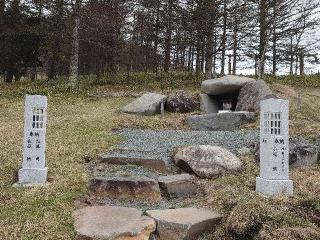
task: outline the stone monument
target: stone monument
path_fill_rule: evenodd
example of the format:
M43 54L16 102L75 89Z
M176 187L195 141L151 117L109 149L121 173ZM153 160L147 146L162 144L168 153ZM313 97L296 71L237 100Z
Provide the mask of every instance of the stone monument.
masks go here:
M260 177L257 177L256 182L256 192L269 196L280 195L293 195L293 181L289 180L289 101L281 99L270 98L262 101L261 104L260 137Z
M18 177L19 178L18 183L20 185L38 185L45 184L47 180L47 168L45 165L45 146L46 148L45 139L46 130L47 114L47 97L43 96L35 96L27 95L25 101L25 115L24 138L24 143L23 160L22 169L19 170Z

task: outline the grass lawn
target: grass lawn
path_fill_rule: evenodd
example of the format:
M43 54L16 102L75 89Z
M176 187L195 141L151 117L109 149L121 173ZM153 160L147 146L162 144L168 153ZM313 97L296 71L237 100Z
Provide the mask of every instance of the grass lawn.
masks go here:
M175 129L186 128L184 120L185 115L167 114L163 117L159 116L145 117L130 116L120 113L119 109L132 99L127 97L91 98L87 93L75 94L44 88L39 88L23 83L11 85L0 84L0 133L1 137L0 156L0 239L74 239L72 213L74 209L74 199L86 193L86 183L87 177L83 164L86 157L93 157L111 147L122 139L112 135L112 129L124 127L138 127L160 129L166 128ZM49 170L49 183L47 187L43 188L21 189L12 187L16 180L16 174L21 165L22 157L24 98L25 93L47 94L49 107L48 112L47 144L46 159ZM316 227L310 215L320 213L320 166L294 169L290 174L295 182L296 196L290 200L286 199L262 200L262 204L257 207L260 212L275 205L280 208L270 210L272 213L265 223L270 223L266 228L276 222L285 222L288 226L280 223L279 227L308 227L312 229ZM246 169L242 175L225 177L204 183L209 194L204 205L217 208L228 215L234 210L241 212L241 207L245 208L245 202L250 199L249 203L255 206L252 199L261 199L255 196L252 188L257 170L252 164L252 157L248 155ZM291 109L291 125L292 132L313 140L320 131L320 89L295 89L283 86L273 85L274 89L288 97L293 101ZM243 227L230 224L223 227L233 230ZM104 87L107 91L116 92L118 88ZM282 213L289 213L283 219L275 212ZM292 208L296 208L297 212L291 212ZM214 239L212 235L204 239Z

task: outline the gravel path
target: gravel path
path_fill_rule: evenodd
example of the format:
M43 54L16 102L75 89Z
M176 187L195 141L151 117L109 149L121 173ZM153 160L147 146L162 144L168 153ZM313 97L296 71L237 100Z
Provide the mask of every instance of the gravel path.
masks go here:
M251 143L257 141L259 138L259 132L255 130L230 132L224 131L184 131L180 130L176 131L172 130L158 131L148 130L123 129L114 133L122 136L126 139L112 151L105 154L103 157L120 157L133 158L156 159L162 160L167 164L171 163L170 156L173 149L180 146L199 145L216 145L227 149L236 154L241 148L246 147Z

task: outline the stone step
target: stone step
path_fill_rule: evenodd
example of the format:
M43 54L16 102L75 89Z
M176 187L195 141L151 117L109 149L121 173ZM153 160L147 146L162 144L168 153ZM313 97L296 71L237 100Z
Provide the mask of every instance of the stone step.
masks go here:
M217 224L221 221L222 217L221 215L215 212L206 209L186 208L181 208L179 209L175 209L155 210L147 211L147 215L151 217L156 221L157 225L157 235L159 240L192 240L194 239L206 231L213 230Z
M134 165L141 166L156 170L162 172L166 172L168 168L168 166L171 161L171 159L166 156L168 154L164 153L160 153L149 151L136 151L135 149L129 150L127 150L119 149L106 154L100 156L100 161L110 164L125 165L131 164Z
M162 193L166 198L171 199L180 197L193 196L197 193L197 188L195 184L193 182L194 178L192 175L186 174L179 174L181 175L176 175L162 176L158 178L159 185Z
M75 230L78 236L78 239L89 239L96 240L100 239L117 240L149 240L150 234L156 230L156 226L155 221L151 218L146 216L142 216L142 212L134 208L130 208L107 206L94 206L92 207L88 207L75 211L73 215L75 224Z
M95 195L99 197L108 197L120 199L133 199L144 200L154 202L159 202L161 199L161 194L158 182L153 179L145 177L134 177L118 177L98 178L94 178L89 180L89 190Z

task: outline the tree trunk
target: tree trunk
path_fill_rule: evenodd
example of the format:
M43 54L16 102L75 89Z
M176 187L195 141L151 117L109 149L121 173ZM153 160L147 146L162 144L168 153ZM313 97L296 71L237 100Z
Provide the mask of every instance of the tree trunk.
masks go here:
M158 71L159 66L158 53L159 37L160 15L160 0L157 1L156 19L155 29L154 44L154 48L153 65L153 71L156 72Z
M224 0L223 7L224 5L223 20L223 27L222 42L221 46L222 44L221 65L221 75L224 75L225 73L225 62L226 44L226 40L227 22L227 0Z
M6 0L5 2L5 0L0 0L0 34L2 30L2 26L4 22L5 5Z
M276 75L277 73L277 40L276 29L274 29L273 38L273 72L272 70L273 75Z
M217 45L216 47L217 43L217 37L215 32L214 35L214 44L213 44L214 46L213 53L214 51L213 56L213 76L215 79L216 75L216 70L217 54Z
M192 71L192 65L193 63L192 64L193 58L192 56L193 52L192 46L189 46L188 57L188 71Z
M70 86L73 90L76 89L79 83L79 37L80 21L80 17L79 13L81 6L81 0L77 0L75 4L74 15L74 23L75 25L73 31L72 53L72 54L70 66L70 76L69 78Z
M304 71L304 49L301 48L299 52L300 64L300 75L304 75L305 74Z
M213 35L214 37L213 30L211 29L208 30L207 39L207 46L206 57L205 74L207 79L211 79L212 77L213 59L213 40L214 42Z
M169 71L170 67L170 61L172 36L172 26L173 8L173 0L169 0L168 7L168 19L166 32L165 45L165 54L164 67L164 71L167 72Z
M291 35L290 40L290 52L289 50L290 54L290 75L293 75L293 68L294 60L293 45L293 38Z
M277 71L277 28L276 30L277 24L277 17L278 12L277 5L277 0L273 0L273 12L274 10L273 17L273 40L272 38L273 44L273 69L272 71L273 75L276 75Z
M197 50L196 57L196 72L200 72L201 65L200 67L201 61L201 52L200 41L198 38L197 43L197 48L196 52Z
M232 59L231 61L232 57L230 54L228 57L228 74L231 75L232 73Z
M205 57L205 43L202 44L201 53L201 63L200 68L202 73L204 71Z
M235 75L236 75L237 61L237 57L238 41L238 27L237 18L234 24L234 28L233 41L233 61L232 74Z
M261 0L260 5L260 14L259 18L260 24L260 36L259 53L259 57L257 63L258 72L259 78L262 78L265 72L265 57L267 45L267 0Z

